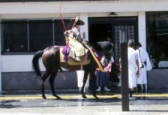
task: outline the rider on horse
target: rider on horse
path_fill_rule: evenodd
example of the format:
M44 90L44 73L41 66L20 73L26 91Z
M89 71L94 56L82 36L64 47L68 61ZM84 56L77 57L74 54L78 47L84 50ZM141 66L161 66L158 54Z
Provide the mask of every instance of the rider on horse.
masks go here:
M93 48L89 47L86 43L84 43L80 35L80 33L78 27L75 25L79 24L78 25L84 25L79 23L81 23L82 22L77 23L78 21L82 21L77 17L76 17L75 21L71 29L65 31L64 33L66 42L66 46L63 50L64 57L64 61L68 63L70 65L85 65L89 63L90 61L89 56L90 58L89 54L93 56L94 59L98 65L100 70L104 72L105 72L105 71L102 64L101 64L100 60L100 56L96 54L98 53L96 52L95 52ZM107 46L103 46L108 48L105 48L104 47L104 51L106 51L106 49L110 49L107 47L110 45L105 42L104 41L104 45L108 45Z
M66 41L66 46L69 47L69 56L76 60L77 61L81 61L81 57L86 55L87 50L83 45L80 34L79 29L78 30L77 26L73 26L75 27L71 27L73 28L64 32L64 33ZM77 21L78 21L78 18L74 19Z

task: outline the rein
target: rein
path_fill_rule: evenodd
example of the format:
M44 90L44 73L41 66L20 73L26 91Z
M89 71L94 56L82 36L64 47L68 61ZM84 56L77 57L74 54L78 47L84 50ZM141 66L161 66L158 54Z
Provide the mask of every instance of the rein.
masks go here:
M105 72L106 72L103 67L101 63L97 58L91 48L86 44L83 45L89 50L89 51L98 65L98 66L100 70L100 71Z

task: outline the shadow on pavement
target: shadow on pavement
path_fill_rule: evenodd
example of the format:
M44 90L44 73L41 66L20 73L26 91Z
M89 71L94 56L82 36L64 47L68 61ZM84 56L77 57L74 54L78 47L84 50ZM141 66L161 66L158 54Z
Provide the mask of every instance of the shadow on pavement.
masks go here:
M163 113L168 112L168 110L131 110L131 112L165 112Z
M0 104L0 108L13 108L22 107L20 105L16 105L13 103L18 102L20 101L18 100L4 100L6 101L1 101Z

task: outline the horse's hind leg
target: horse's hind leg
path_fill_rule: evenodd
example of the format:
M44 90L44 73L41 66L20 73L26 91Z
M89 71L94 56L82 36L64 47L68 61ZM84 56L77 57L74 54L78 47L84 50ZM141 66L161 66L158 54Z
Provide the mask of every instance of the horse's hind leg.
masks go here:
M89 72L87 71L84 72L83 84L81 89L81 93L83 98L87 98L84 92L84 88L88 77Z
M46 71L42 77L42 96L45 100L46 99L45 92L45 84L44 86L45 81L49 75L48 71L47 73Z
M49 80L51 89L53 96L54 96L58 99L62 99L58 96L57 97L56 91L55 93L54 82L55 78L57 73L57 70L55 73L54 71L51 75Z

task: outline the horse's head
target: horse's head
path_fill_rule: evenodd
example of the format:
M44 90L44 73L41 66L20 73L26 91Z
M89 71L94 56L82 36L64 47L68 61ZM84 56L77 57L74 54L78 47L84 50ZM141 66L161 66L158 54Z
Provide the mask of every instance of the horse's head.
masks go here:
M113 44L111 42L107 41L101 41L103 42L98 42L94 44L93 45L94 49L102 56L104 55L105 56L111 56L113 52Z

